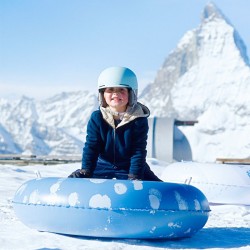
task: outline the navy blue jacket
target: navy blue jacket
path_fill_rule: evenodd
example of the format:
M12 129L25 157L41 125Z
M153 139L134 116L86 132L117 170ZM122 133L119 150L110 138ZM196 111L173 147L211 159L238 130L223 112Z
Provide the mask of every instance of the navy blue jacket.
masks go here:
M85 145L83 149L82 168L89 171L93 174L97 163L98 157L108 162L118 169L125 170L129 173L140 177L143 174L146 162L146 150L148 129L148 122L147 117L149 114L144 115L144 117L138 117L131 120L121 126L113 127L104 119L101 110L93 111L87 126L87 135Z

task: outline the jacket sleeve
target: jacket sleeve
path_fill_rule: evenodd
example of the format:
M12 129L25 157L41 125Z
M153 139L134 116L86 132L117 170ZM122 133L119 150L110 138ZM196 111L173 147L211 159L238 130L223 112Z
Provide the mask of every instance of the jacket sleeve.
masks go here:
M146 162L146 156L147 152L146 150L147 142L148 130L149 130L147 118L139 118L135 120L135 125L133 129L133 134L132 143L131 154L132 154L131 158L129 174L132 175L136 176L138 178L143 178L144 171Z
M91 177L96 166L96 164L100 150L101 142L100 129L100 115L97 110L96 112L93 112L88 123L87 128L87 132L86 141L83 149L82 160L82 169L86 170L88 173L89 171L89 173Z

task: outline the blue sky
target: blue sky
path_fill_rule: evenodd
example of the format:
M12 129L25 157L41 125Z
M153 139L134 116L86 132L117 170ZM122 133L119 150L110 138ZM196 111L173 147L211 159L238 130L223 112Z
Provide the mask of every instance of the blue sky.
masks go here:
M152 82L155 76L168 54L177 44L186 31L195 28L199 25L201 14L205 6L210 1L195 0L51 0L0 0L0 97L11 97L21 95L42 99L64 91L70 91L83 90L96 91L97 79L100 72L107 67L117 65L130 67L137 74L139 82L139 90L143 89L147 83ZM214 2L228 18L239 32L249 51L250 43L250 0L214 0Z

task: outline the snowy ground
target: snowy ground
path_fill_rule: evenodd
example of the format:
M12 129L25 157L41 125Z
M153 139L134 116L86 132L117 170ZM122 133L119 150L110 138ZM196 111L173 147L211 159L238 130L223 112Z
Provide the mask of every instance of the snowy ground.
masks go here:
M112 239L98 238L76 237L64 236L50 233L40 232L29 228L22 224L16 217L13 210L11 201L17 189L23 182L36 177L36 172L39 171L43 177L55 176L60 177L65 177L74 170L79 168L80 164L46 166L42 165L24 166L0 165L1 174L0 175L0 250L15 250L19 249L32 250L50 250L69 249L94 250L98 249L107 250L127 250L140 249L140 250L165 249L250 249L250 207L242 206L211 206L211 211L209 219L204 228L191 238L176 240L156 240L158 241L140 240ZM152 168L159 177L164 168L164 164L151 164Z

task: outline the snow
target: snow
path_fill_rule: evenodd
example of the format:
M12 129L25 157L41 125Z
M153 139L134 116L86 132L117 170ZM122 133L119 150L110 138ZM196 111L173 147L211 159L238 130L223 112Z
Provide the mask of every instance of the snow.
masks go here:
M206 196L210 203L217 204L242 204L250 206L250 165L231 164L209 163L187 162L176 162L168 165L163 171L161 175L161 179L166 182L183 183L187 183L192 185L201 190Z
M198 27L187 32L167 58L157 75L154 83L147 86L140 100L150 108L152 116L165 116L172 115L178 119L199 121L192 127L188 126L178 127L187 139L192 150L193 160L201 162L214 162L216 158L223 157L249 158L250 139L250 101L249 97L250 89L250 70L245 46L237 31L230 23L225 16L209 3L201 23ZM17 189L25 182L38 176L47 177L66 177L75 169L80 168L80 164L76 163L70 165L66 164L50 166L46 165L29 165L25 166L7 165L0 165L1 172L0 179L0 249L7 250L11 249L16 250L52 249L56 250L77 249L129 250L138 249L146 250L163 249L250 249L250 206L236 205L229 205L211 206L210 218L204 228L191 238L176 240L139 240L75 237L37 231L29 228L22 224L15 215L12 206L12 199ZM21 153L41 155L50 154L72 154L81 152L86 132L86 125L90 115L98 105L96 93L82 92L63 93L41 101L36 101L26 97L11 102L0 98L0 152L7 153ZM221 189L219 193L217 183L202 183L201 188L208 190L208 197L218 202L217 198L228 196L234 197L245 192L244 199L249 200L248 187L234 185L239 176L235 174L226 189ZM148 162L156 174L161 177L163 172L168 168L168 163L148 158ZM92 197L90 206L95 207L110 207L109 197ZM151 206L156 209L159 205L161 197L157 190L152 189L150 195ZM68 200L73 205L78 203L78 197L76 193L72 193ZM180 208L186 210L186 205L181 196L176 192ZM119 185L114 187L117 194L126 193L125 186ZM195 183L199 168L195 168L190 184ZM134 181L135 190L140 190L142 186L141 181ZM51 187L51 192L55 194L59 187L59 183ZM226 180L217 175L214 179L221 183ZM166 178L173 178L173 174L169 173ZM36 200L35 190L31 198ZM190 168L186 173L190 177ZM239 195L238 200L243 198Z
M1 165L0 188L0 249L6 250L10 249L15 250L23 249L27 250L42 249L84 249L123 250L140 249L144 250L161 249L242 249L250 249L250 206L235 206L231 205L217 206L211 206L211 211L209 219L204 228L192 237L178 240L138 240L77 237L67 236L44 232L40 232L29 228L22 224L15 215L12 206L12 199L17 189L25 182L36 177L36 175L44 177L67 177L71 172L80 167L78 162L73 164L65 164L49 166L50 165L29 165L25 166ZM168 164L154 159L148 159L148 162L155 173L160 177L164 170ZM161 197L152 190L152 205L156 207ZM124 191L122 186L116 187L118 193ZM72 203L77 202L77 196L71 196ZM180 206L186 207L183 203L180 196ZM104 198L103 205L108 206L107 202ZM140 189L140 182L134 184ZM56 190L58 186L53 186L52 191Z

